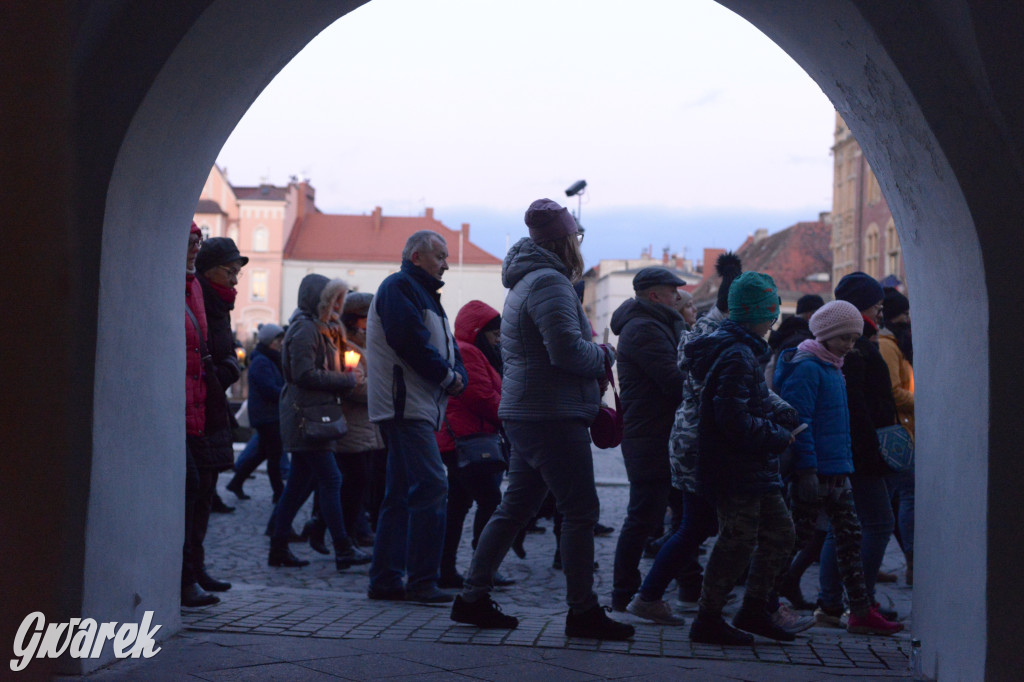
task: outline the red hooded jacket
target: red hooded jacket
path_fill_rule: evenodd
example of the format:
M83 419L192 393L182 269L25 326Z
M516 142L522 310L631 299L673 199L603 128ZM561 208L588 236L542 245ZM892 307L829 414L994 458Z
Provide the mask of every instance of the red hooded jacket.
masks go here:
M466 390L460 395L449 399L446 414L447 423L456 436L464 436L477 433L497 433L501 423L498 412L501 393L501 377L475 343L477 337L489 322L500 315L495 309L480 301L474 300L462 307L456 317L454 325L454 334L468 377ZM454 442L446 427L435 433L440 452L450 452L455 450Z

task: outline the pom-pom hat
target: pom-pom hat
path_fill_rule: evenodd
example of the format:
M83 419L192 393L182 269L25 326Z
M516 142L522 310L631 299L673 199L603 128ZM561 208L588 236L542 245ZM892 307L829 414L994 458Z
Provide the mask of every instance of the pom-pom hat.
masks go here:
M855 333L859 336L863 333L864 323L864 318L854 304L843 300L836 300L828 303L817 310L810 319L809 324L810 329L817 341L822 342L844 334Z

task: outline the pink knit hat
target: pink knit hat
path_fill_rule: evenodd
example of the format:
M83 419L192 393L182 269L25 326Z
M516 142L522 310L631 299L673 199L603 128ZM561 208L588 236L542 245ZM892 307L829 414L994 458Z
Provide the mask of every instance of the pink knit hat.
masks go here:
M863 334L864 319L856 306L849 302L841 300L836 300L825 304L814 313L809 322L810 331L814 334L816 340L820 342L845 334L852 333Z

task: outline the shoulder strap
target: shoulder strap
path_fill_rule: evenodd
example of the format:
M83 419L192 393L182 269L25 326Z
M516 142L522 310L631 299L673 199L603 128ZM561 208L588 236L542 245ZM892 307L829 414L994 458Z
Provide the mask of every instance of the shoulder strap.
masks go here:
M197 318L191 308L186 304L185 306L186 314L191 321L196 331L199 338L200 349L201 355L204 359L209 356L203 334Z

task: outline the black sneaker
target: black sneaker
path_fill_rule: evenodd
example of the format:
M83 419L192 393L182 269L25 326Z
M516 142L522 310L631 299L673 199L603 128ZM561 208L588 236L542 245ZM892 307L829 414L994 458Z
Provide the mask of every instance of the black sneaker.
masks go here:
M369 587L367 594L368 598L372 600L395 601L404 601L406 596L405 589L401 586L393 588L377 588Z
M711 615L705 612L698 612L697 616L693 622L689 634L689 638L692 642L730 646L740 646L753 644L754 639L752 635L732 627L722 618L721 614Z
M473 625L485 629L515 629L520 621L515 617L502 613L501 608L486 595L477 601L471 602L464 600L460 594L454 601L451 614L452 621Z
M633 638L636 629L631 625L612 620L606 614L606 608L598 604L582 614L575 614L571 608L567 615L565 630L566 636L611 641L621 641Z
M795 638L795 634L782 628L773 621L771 615L763 605L752 605L745 602L739 611L733 619L733 625L742 630L778 641L792 642Z
M606 526L600 523L596 523L593 530L595 537L603 537L611 535L615 531L614 527Z

